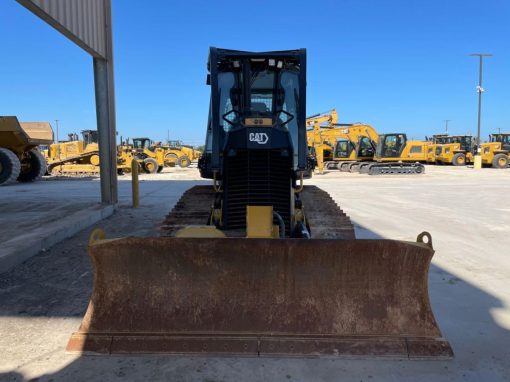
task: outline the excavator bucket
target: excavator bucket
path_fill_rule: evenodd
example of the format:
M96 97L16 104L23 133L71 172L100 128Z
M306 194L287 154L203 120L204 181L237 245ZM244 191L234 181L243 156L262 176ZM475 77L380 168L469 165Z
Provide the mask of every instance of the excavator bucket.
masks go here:
M443 338L434 318L428 296L428 270L433 254L432 246L419 237L417 243L386 240L199 238L155 237L151 238L130 238L97 240L89 245L95 278L91 300L78 332L73 334L67 346L67 352L115 354L138 353L208 354L262 356L391 356L399 358L450 358L453 353L448 341Z

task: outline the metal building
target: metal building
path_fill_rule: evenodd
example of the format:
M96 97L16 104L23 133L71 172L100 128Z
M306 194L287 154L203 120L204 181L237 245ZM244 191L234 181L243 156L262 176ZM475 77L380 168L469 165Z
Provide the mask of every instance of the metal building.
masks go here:
M99 138L101 189L101 200L103 204L116 204L118 200L116 163L116 133L114 83L112 34L111 0L16 0L16 1L52 26L90 54L93 58L93 63L96 105L97 123Z

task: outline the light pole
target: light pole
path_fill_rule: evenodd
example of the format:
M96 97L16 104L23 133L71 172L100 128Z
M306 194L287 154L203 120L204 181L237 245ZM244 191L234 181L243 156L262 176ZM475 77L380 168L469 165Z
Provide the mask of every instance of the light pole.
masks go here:
M452 120L444 120L445 124L445 134L448 134L448 123Z
M59 136L59 123L58 125L59 120L57 119L55 120L56 126L56 135L57 153L57 158L60 159L60 153Z
M482 94L484 90L482 86L482 77L483 61L483 57L492 56L492 54L484 53L474 53L469 56L475 56L479 57L479 83L477 87L478 97L478 114L477 137L477 153L480 154L480 141L481 119L481 112Z

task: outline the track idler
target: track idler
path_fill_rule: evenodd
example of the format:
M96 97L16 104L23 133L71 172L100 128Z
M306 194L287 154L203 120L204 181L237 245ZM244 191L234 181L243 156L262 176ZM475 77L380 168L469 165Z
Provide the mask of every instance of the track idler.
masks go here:
M142 353L211 354L265 356L387 356L410 358L452 357L453 353L448 341L443 338L434 318L428 298L428 270L433 254L430 235L424 233L418 237L418 242L405 242L389 240L285 239L138 237L107 240L98 235L89 246L94 274L94 286L89 306L78 332L73 334L67 346L67 352L111 354Z

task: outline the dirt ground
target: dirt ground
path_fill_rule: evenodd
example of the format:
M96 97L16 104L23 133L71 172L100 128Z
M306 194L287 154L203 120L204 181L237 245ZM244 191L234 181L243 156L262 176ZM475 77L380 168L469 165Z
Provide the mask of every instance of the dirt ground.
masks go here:
M428 166L425 175L371 177L367 175L332 172L316 176L309 182L324 188L351 217L359 238L380 237L414 241L418 233L424 230L431 232L436 252L429 276L431 302L440 327L454 348L455 358L449 361L415 361L376 359L369 360L147 356L127 357L113 356L77 356L64 354L64 349L70 334L77 329L87 305L92 285L92 277L86 245L91 229L85 230L5 273L0 275L0 381L21 381L149 380L194 381L349 381L510 381L510 242L510 207L507 202L510 191L510 170L495 170ZM203 184L196 169L180 169L161 174L142 176L140 209L132 209L129 205L129 176L120 177L120 201L117 213L96 225L105 229L109 237L132 235L147 236L157 235L159 224L184 191L195 184ZM83 182L84 193L99 192L97 179L49 180L40 186Z

